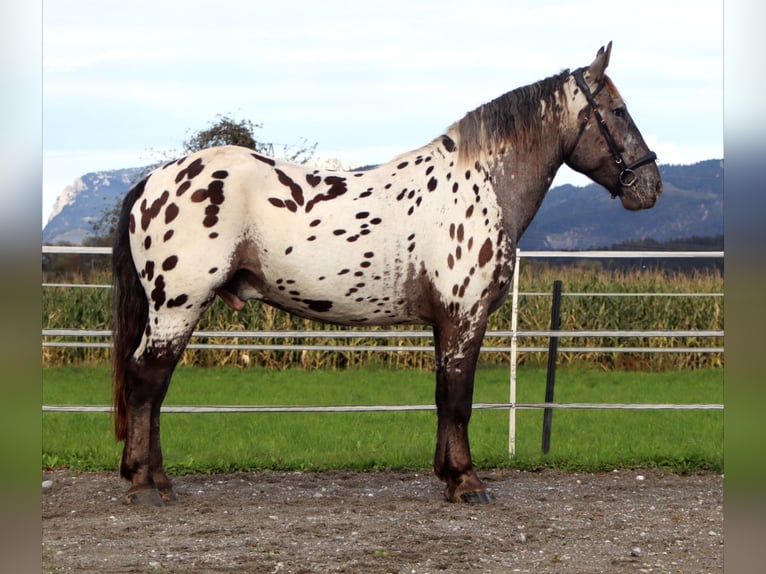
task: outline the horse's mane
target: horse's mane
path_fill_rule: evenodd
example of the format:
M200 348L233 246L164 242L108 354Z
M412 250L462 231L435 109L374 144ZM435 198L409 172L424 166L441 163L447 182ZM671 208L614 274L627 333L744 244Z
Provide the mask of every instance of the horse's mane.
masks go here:
M568 69L559 74L526 86L515 89L476 109L451 126L448 132L455 138L459 152L459 161L465 164L491 150L496 154L508 141L516 140L530 133L539 132L542 128L542 117L540 113L541 102L545 102L545 108L549 113L561 105L557 97L565 79L570 73Z

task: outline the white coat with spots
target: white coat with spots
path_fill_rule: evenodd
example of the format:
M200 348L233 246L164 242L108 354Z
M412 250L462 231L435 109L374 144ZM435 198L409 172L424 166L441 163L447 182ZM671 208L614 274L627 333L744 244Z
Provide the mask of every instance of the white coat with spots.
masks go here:
M449 500L489 501L488 494L472 467L467 429L470 416L474 373L487 317L507 296L517 242L537 211L558 168L565 163L605 186L629 209L652 207L661 190L660 172L616 89L605 73L611 47L599 51L593 64L510 92L472 111L427 145L369 171L334 172L281 162L247 149L228 146L203 150L158 168L132 190L125 199L114 247L115 325L114 382L117 437L125 442L120 473L132 483L127 500L157 503L173 497L171 483L163 469L159 435L159 410L174 368L201 314L217 295L237 310L249 299L257 299L301 316L344 325L428 324L435 330L438 429L434 467Z
M399 323L433 323L435 304L456 316L476 313L478 303L507 290L513 251L503 229L501 211L485 170L465 168L456 173L457 153L448 136L374 170L344 173L316 170L273 160L247 149L228 146L205 150L163 167L150 175L131 213L130 243L149 302L149 332L135 354L140 355L147 343L159 346L186 336L217 292L235 309L246 299L259 299L301 316L348 325L379 325Z

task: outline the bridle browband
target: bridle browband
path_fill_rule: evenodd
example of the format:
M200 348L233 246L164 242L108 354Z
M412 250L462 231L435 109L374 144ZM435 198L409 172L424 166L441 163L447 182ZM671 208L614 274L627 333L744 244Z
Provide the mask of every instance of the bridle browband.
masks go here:
M657 158L656 152L650 151L644 156L638 160L629 164L626 164L608 127L602 115L599 111L595 99L596 95L606 86L603 80L599 83L595 91L591 92L589 87L584 77L584 72L586 68L579 68L572 73L576 83L583 93L587 100L590 108L594 115L600 130L609 148L611 154L617 165L621 170L618 179L620 184L625 187L631 187L637 180L637 176L633 170L643 165L655 161ZM578 139L587 124L587 120L582 125ZM615 196L614 191L611 195Z

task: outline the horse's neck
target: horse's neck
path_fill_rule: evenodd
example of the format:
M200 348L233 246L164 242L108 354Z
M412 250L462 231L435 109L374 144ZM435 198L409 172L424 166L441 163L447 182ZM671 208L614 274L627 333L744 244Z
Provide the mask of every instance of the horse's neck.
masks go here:
M531 222L538 210L558 170L564 162L566 152L577 139L579 109L573 108L575 84L570 75L546 100L533 90L526 93L520 92L517 97L533 98L520 107L533 116L533 122L517 122L517 129L505 134L505 141L492 141L491 137L475 138L479 141L489 141L488 149L472 149L470 155L476 157L465 157L464 161L469 164L476 162L484 166L490 176L498 202L503 212L503 218L507 237L515 244ZM505 105L498 99L489 106ZM461 127L458 123L454 128L459 135Z
M538 142L517 144L509 147L508 151L502 156L497 158L490 168L490 172L498 202L502 210L506 234L515 246L539 209L558 170L564 162L563 152L560 139L555 133Z

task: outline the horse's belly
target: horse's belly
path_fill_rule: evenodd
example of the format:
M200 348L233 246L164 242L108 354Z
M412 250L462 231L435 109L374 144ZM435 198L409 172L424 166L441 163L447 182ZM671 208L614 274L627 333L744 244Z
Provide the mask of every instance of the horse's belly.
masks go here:
M264 280L261 284L252 286L251 296L300 316L330 323L350 325L378 325L419 322L419 318L407 289L407 274L401 263L394 262L390 267L374 264L371 257L365 258L365 254L372 255L371 250L361 253L361 261L355 261L356 265L342 262L340 257L326 257L327 253L317 251L310 257L286 261L283 257L273 260L265 259L262 269Z
M400 305L384 302L379 305L374 302L350 303L328 299L315 299L305 298L297 303L291 299L280 299L262 298L263 301L298 316L325 323L341 325L376 325L374 326L414 323L423 323L423 321L409 312L404 305Z

